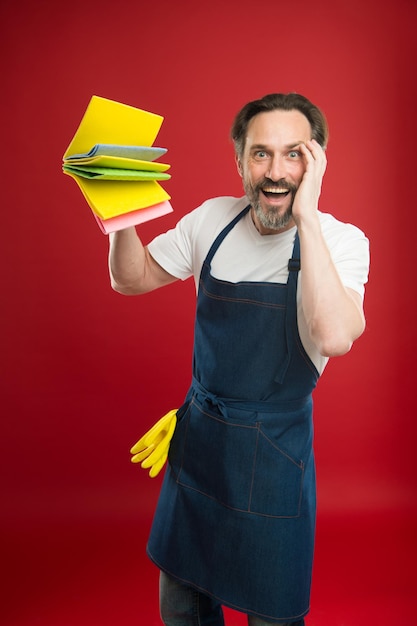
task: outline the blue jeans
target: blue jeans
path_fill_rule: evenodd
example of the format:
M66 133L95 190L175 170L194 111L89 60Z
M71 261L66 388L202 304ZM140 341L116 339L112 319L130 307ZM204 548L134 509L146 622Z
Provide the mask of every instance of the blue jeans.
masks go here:
M160 611L162 620L165 626L225 626L222 608L220 604L206 595L182 583L162 572L160 574ZM248 615L248 626L304 626L304 620L293 622L280 622L266 621L254 616Z

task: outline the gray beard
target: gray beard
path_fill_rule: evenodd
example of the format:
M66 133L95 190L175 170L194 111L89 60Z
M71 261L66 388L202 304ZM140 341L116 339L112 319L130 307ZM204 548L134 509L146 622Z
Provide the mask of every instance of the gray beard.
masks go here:
M269 210L266 214L262 209L260 203L257 199L255 202L251 203L251 205L259 221L264 228L274 230L280 230L287 227L292 217L292 201L285 214L279 214L273 209Z
M292 218L292 209L294 198L294 190L292 193L292 200L286 212L281 215L274 209L269 210L266 214L262 209L259 197L260 191L253 189L251 185L244 183L244 190L256 215L260 223L264 228L274 230L280 230L288 226Z

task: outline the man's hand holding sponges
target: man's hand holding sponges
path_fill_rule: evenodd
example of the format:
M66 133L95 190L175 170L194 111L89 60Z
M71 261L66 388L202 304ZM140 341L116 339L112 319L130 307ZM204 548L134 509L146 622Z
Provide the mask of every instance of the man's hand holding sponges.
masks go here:
M132 447L130 451L132 455L131 462L136 463L141 463L141 467L145 469L150 468L149 475L152 478L158 475L166 461L168 454L171 439L174 432L177 420L176 416L177 408L170 411L157 422L150 430L146 432L136 444Z

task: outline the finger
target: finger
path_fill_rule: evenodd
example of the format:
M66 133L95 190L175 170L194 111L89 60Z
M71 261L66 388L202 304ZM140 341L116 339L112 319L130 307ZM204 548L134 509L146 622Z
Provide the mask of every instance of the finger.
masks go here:
M150 437L149 435L150 431L149 431L144 435L134 444L130 450L131 454L137 453L146 448L153 443L154 437Z
M145 468L145 469L151 466L156 462L157 462L159 458L169 451L169 442L163 447L160 445L153 450L150 455L147 456L143 461L141 465L141 467Z
M312 140L307 142L307 145L311 152L315 160L320 161L326 163L327 161L326 153L324 149L316 140L312 139Z
M148 446L145 446L143 442L143 438L142 438L131 447L130 452L131 454L135 454L140 452Z
M168 450L152 467L148 475L152 478L156 477L159 473L164 465L167 459L168 455Z
M175 415L173 419L171 416L171 423L167 425L165 423L161 430L158 429L158 431L154 430L151 437L149 433L145 435L131 448L130 453L135 454L142 451L142 449L152 446L156 447L161 444L164 446L167 439L170 440L174 431L175 425L177 421Z
M313 140L300 145L300 148L304 156L306 164L306 172L310 173L317 177L321 180L326 170L327 162L326 156L320 144Z
M151 442L161 431L169 427L172 419L176 418L176 414L177 410L175 409L170 411L161 418L144 436L144 440L147 444Z
M169 418L167 414L163 417L154 424L154 425L143 437L144 442L148 444L154 440L158 435L161 431L165 429L169 422Z
M163 456L167 457L168 451L169 451L170 443L175 428L176 418L171 425L170 429L165 436L158 445L154 445L154 450L152 450L150 455L145 455L142 453L143 462L141 466L146 469L159 461L157 460Z
M159 435L166 425L169 426L169 423L172 418L173 417L168 414L162 418L147 431L130 450L132 454L140 452L143 449L155 442L158 438Z
M148 443L144 440L146 439L145 434L140 440L134 444L130 450L130 454L134 454L138 453L152 445L154 445L152 441Z
M131 462L134 463L138 463L142 461L150 455L151 455L154 450L155 447L152 445L141 451L137 453L131 458Z
M165 433L161 433L161 437L159 441L154 443L157 443L157 447L159 447L163 448L167 445L168 445L172 438L176 425L176 416L174 415L171 420L171 422L168 429Z
M305 159L307 166L309 163L313 163L314 159L313 152L312 154L312 149L311 142L307 141L306 143L301 143L300 145L300 149Z

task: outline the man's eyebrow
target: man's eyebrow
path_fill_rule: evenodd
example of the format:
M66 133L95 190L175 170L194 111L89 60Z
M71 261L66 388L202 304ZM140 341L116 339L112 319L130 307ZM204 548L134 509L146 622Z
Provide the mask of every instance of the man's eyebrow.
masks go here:
M253 151L260 150L267 150L268 148L269 147L264 144L254 144L249 148Z
M288 149L292 149L298 147L303 144L304 145L305 145L305 141L301 140L294 143L290 144L285 147Z
M300 140L300 141L295 142L284 146L284 150L290 150L300 146L301 144L305 145L306 142L304 140ZM264 144L253 144L250 148L251 151L263 150L267 150L271 149L268 145Z

